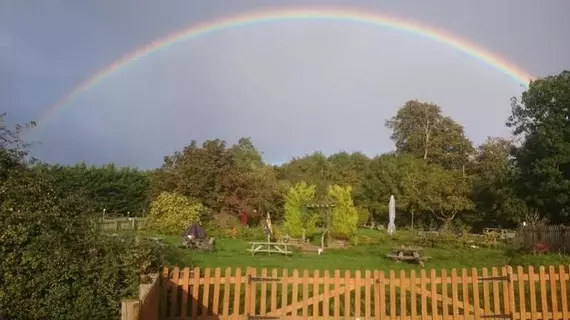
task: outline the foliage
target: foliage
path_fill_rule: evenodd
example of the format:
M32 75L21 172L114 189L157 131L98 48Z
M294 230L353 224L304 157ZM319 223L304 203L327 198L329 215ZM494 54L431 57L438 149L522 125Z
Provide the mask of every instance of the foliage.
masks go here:
M471 235L465 232L454 232L450 230L446 230L435 234L428 234L424 236L415 236L412 242L415 245L427 248L455 249L460 248L470 248L474 250L481 248L491 248L506 247L504 243L497 241L488 237L476 236Z
M532 208L536 209L540 215L547 218L554 223L560 223L565 222L570 214L570 71L564 71L559 74L532 81L520 100L512 98L512 112L507 125L513 129L513 134L524 139L523 143L514 153L516 166L518 173L517 190L519 195Z
M327 197L328 187L333 184L346 185L355 185L360 182L369 160L367 156L359 152L352 153L342 152L330 155L328 158L321 152L316 152L312 154L294 158L281 166L279 178L289 181L292 183L306 182L316 186L316 194L317 200L323 200Z
M344 239L348 239L356 233L358 220L358 212L354 205L352 198L352 187L349 186L343 187L336 185L332 185L329 189L329 197L331 202L335 204L335 206L332 210L330 228L331 226L331 232L334 237Z
M140 271L156 271L161 263L156 251L127 245L121 241L112 243L101 238L84 207L81 193L61 193L47 168L38 167L34 170L22 169L11 171L6 180L2 181L0 189L0 260L0 286L3 290L0 294L0 315L12 319L76 319L81 318L102 319L117 318L121 299L126 295L132 295L140 280Z
M406 197L406 190L403 190L401 183L405 174L411 172L411 169L421 161L409 155L403 155L399 156L392 154L385 154L378 156L371 160L364 174L363 181L357 187L355 191L355 199L362 205L368 208L374 213L378 213L387 214L390 195L394 195L398 199ZM403 202L397 201L396 204L398 210L405 210L407 205Z
M259 162L261 155L253 146L249 138L241 138L237 145L227 148L225 142L217 139L205 141L200 148L195 140L185 147L182 152L176 152L172 155L165 157L163 166L152 174L150 195L153 199L162 192L174 192L196 200L215 212L238 212L245 209L251 214L255 208L257 212L268 211L280 213L279 207L283 187L278 183L274 169ZM260 216L250 218L259 219Z
M360 226L365 224L369 222L370 218L370 213L368 209L361 207L357 207L358 220L357 225Z
M22 125L16 125L13 127L8 126L6 122L6 113L0 113L0 179L6 179L10 170L24 167L25 162L25 158L28 154L28 149L31 144L21 138L25 132L35 127L37 123L32 121L32 122Z
M148 192L150 181L150 176L148 172L143 171L127 167L119 168L112 164L99 167L93 166L88 166L84 163L80 163L73 166L52 165L48 166L42 165L42 169L48 169L48 173L54 176L58 186L61 190L69 193L80 192L84 193L89 201L88 207L101 214L105 208L106 215L137 216L142 215L147 208L148 196Z
M457 214L474 209L473 201L469 198L472 189L470 177L462 177L461 172L449 171L434 165L429 165L425 167L425 179L423 187L418 189L421 193L419 200L420 205L434 216L438 220L445 226L451 222Z
M466 138L463 127L450 118L443 115L440 107L434 104L422 102L416 100L406 102L398 111L396 115L386 122L386 126L393 131L391 137L395 142L398 153L407 153L428 161L429 162L441 165L447 169L460 169L468 163L468 158L471 153L473 148L471 142Z
M306 208L306 205L314 201L315 197L316 189L315 185L310 185L304 182L300 182L292 186L285 196L284 221L284 225L289 235L296 238L302 236L304 228L306 237L312 236L315 233L316 229L317 216Z
M156 232L167 234L180 234L191 224L199 221L199 217L204 208L201 204L192 201L181 195L173 193L163 192L158 196L156 200L151 203L150 213L145 222L145 229Z
M473 173L473 199L476 209L479 214L483 224L487 226L508 225L515 221L519 220L527 209L524 201L517 197L515 186L517 175L516 169L510 158L510 155L515 147L512 141L500 138L488 138L483 144L479 146L474 158L471 170Z

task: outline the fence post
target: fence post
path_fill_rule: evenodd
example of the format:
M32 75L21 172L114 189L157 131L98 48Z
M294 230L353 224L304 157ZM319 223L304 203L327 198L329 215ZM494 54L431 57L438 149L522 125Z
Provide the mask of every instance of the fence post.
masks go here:
M139 320L140 304L139 300L137 299L131 299L127 300L123 300L121 303L121 320Z

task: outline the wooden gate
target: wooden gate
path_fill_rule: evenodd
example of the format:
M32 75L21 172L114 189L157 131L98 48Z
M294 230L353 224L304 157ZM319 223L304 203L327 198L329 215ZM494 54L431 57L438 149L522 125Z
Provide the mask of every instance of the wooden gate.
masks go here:
M525 270L519 266L515 272L509 267L476 270L435 270L414 272L396 271L337 271L333 273L319 271L259 270L248 268L243 273L241 269L226 269L224 275L219 268L213 269L165 269L163 274L161 304L161 319L339 319L454 319L570 319L568 290L570 285L567 269L563 266L540 267L537 274L532 266Z

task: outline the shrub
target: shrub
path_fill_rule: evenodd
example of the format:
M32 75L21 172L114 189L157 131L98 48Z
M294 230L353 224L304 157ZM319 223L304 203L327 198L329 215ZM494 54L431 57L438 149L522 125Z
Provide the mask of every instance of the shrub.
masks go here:
M7 179L0 182L0 281L0 316L13 320L24 319L113 319L119 316L120 300L126 296L135 295L140 279L140 273L158 270L161 261L156 249L124 239L109 239L98 233L95 224L89 220L84 208L84 200L79 193L69 194L54 188L57 184L41 169L12 173Z
M217 238L236 238L238 233L237 229L242 227L239 220L237 216L227 213L222 212L212 215L212 219L203 224L208 233L208 235Z
M440 232L436 234L428 234L424 236L416 236L412 242L416 245L424 247L439 248L444 248L448 249L455 248L467 248L472 246L492 248L504 245L503 243L499 242L490 241L485 237L478 236L466 233L460 235L447 231L445 232Z
M331 219L331 231L333 236L342 239L348 239L357 232L358 214L352 199L352 186L343 187L336 185L332 185L329 189L328 195L331 201L336 204L332 210Z
M150 213L145 222L145 229L155 232L166 234L180 234L191 224L199 221L200 213L206 209L201 204L193 202L181 195L174 193L163 192L158 196L156 200L151 203Z
M303 229L305 229L305 235L308 237L312 236L316 231L317 215L307 210L306 205L315 200L316 188L314 185L309 185L305 182L301 182L291 187L285 197L285 204L284 225L289 235L296 238L301 237L303 233Z

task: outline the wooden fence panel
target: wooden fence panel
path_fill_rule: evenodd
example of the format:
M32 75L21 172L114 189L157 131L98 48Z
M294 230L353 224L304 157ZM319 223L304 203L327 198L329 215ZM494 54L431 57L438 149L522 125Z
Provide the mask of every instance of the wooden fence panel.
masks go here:
M131 231L136 231L141 230L143 226L146 218L135 217L129 218L126 217L124 218L102 219L98 221L100 230L108 232Z
M524 248L530 251L535 249L537 243L547 244L549 251L553 252L570 253L570 227L566 226L554 226L548 225L546 226L528 226L520 228L517 232L521 240L523 248Z
M525 320L530 319L569 319L569 269L565 266L539 267L537 274L532 267L518 267L515 272L511 267L485 269L440 270L421 270L418 277L416 272L390 271L386 277L384 271L335 271L333 278L328 271L323 273L294 270L259 270L248 268L244 275L239 267L235 272L228 268L223 275L219 268L213 269L165 268L160 292L153 299L158 307L160 301L162 319L243 319L261 317L268 319L326 319L333 318L356 319L414 319L421 315L422 319L481 319L488 318Z

